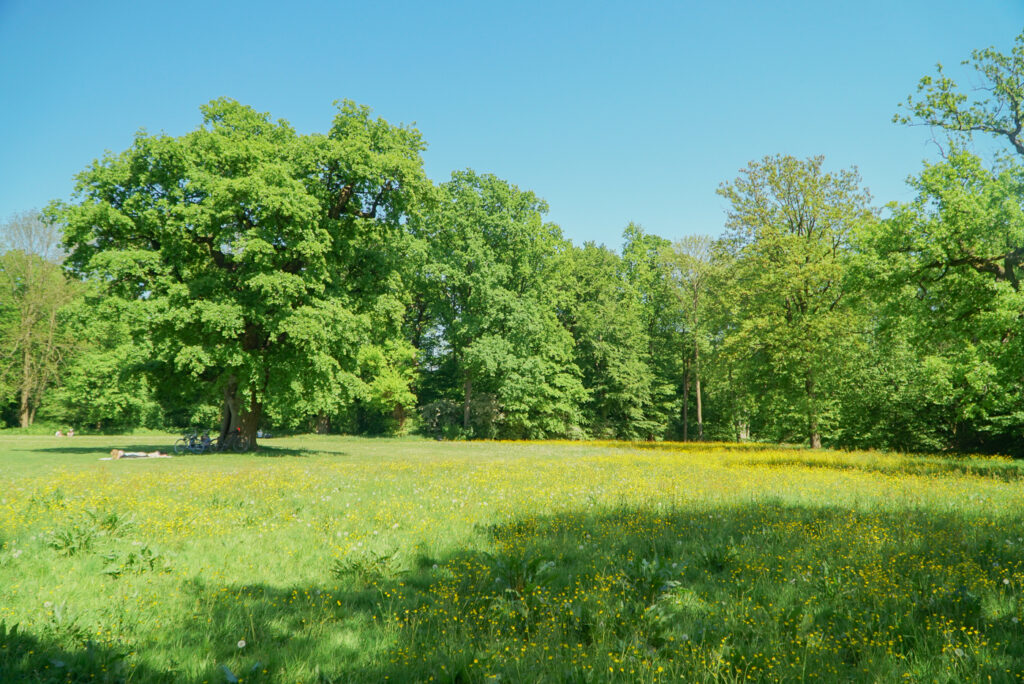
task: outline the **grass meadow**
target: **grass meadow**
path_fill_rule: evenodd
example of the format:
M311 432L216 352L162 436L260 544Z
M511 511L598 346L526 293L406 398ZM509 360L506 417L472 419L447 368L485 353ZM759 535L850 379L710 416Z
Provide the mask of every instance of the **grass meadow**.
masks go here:
M915 457L728 444L514 443L299 437L266 440L259 454L190 455L164 460L99 461L112 448L168 448L172 437L33 437L0 435L0 682L669 682L1011 682L1024 677L1024 464L1003 459Z

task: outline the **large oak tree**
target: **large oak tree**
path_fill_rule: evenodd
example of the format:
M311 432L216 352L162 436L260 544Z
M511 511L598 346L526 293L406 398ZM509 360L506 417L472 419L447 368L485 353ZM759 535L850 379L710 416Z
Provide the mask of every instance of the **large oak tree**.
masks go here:
M109 292L139 310L132 318L144 322L135 335L149 335L155 356L176 379L204 381L223 398L222 435L238 429L253 442L268 402L309 414L330 413L367 392L366 369L360 366L367 349L400 329L404 312L399 264L405 222L429 184L424 175L420 153L425 146L417 130L372 118L368 108L342 102L328 134L300 135L288 124L226 98L202 106L203 125L182 137L138 133L130 149L94 162L77 177L75 201L52 205L50 214L64 225L68 267L79 276L99 280Z

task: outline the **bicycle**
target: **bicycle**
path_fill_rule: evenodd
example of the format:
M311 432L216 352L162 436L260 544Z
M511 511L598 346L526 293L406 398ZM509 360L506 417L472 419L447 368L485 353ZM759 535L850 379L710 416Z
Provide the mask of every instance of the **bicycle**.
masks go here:
M176 454L180 454L186 451L193 453L201 453L200 442L200 438L198 434L194 432L192 433L187 433L177 440L173 445L173 449Z
M233 451L237 453L241 453L249 450L250 444L249 438L243 435L239 427L234 430L229 432L223 439L217 438L213 443L212 449L216 451Z
M242 434L239 427L225 435L223 440L219 437L211 439L208 432L204 432L201 437L197 432L184 435L174 443L174 453L179 454L186 452L201 454L208 451L219 452L232 451L241 453L249 450L250 440Z
M207 433L203 433L201 437L197 431L184 435L175 442L174 447L174 452L180 454L187 451L196 454L200 454L211 448L212 442Z

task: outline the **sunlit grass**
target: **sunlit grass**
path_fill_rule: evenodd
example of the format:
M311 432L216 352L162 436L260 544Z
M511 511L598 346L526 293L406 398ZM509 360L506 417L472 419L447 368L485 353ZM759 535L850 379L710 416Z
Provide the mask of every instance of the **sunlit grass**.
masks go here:
M944 459L728 444L466 443L309 437L269 440L259 455L209 455L147 461L98 461L113 447L164 448L170 441L147 437L5 438L0 453L0 681L482 681L1019 681L1024 673L1024 468L1008 459Z

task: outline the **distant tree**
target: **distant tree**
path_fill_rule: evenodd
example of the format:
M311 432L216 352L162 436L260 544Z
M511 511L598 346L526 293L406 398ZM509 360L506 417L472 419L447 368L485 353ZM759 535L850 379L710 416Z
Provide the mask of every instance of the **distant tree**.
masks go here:
M991 441L1001 434L1004 441L1024 423L1020 392L1024 371L1020 364L1024 313L1020 284L1024 262L1024 223L1021 219L1024 175L1018 158L1024 151L1024 35L1020 33L1008 55L990 48L975 51L961 64L971 67L976 75L971 90L962 89L938 64L936 76L924 76L895 121L942 129L951 140L941 163L929 165L909 183L919 192L916 200L893 208L893 217L865 236L866 251L879 259L875 281L888 284L883 298L891 309L900 302L900 310L891 315L913 317L915 331L930 330L929 340L913 339L915 352L933 359L936 367L944 368L948 392L950 444L968 448L1005 449ZM973 134L981 132L1009 144L1018 157L1016 162L1005 156L990 170L967 149ZM900 296L901 290L909 287L913 297Z
M425 148L418 131L372 118L369 108L342 102L328 135L299 136L290 126L227 98L202 106L203 126L181 137L138 133L130 149L95 162L77 177L75 202L53 204L49 214L64 225L68 267L78 276L95 279L133 310L128 318L143 323L156 359L179 381L204 381L223 401L222 435L239 428L253 443L266 409L290 421L302 415L331 414L365 394L368 368L360 365L360 350L400 331L405 307L400 271L401 236L428 185L419 153Z
M542 219L548 207L541 199L494 176L469 170L453 173L451 181L441 186L436 211L419 226L419 235L429 247L426 269L434 326L422 339L426 379L438 401L460 401L462 433L478 437L542 438L572 435L579 430L580 406L585 396L572 355L572 338L556 317L556 302L560 295L553 286L555 258L565 244L558 227ZM429 411L450 415L452 411L432 402Z
M588 432L600 438L641 439L663 432L664 425L653 419L652 387L656 379L651 365L646 327L642 315L640 297L626 277L622 259L610 249L587 242L583 247L567 249L561 256L558 275L561 289L568 295L559 315L575 340L575 360L582 373L583 384L590 396L584 407Z
M713 276L713 251L714 241L711 237L702 235L690 235L678 241L665 251L665 259L670 269L687 325L686 336L688 338L682 395L683 417L683 441L689 440L689 423L688 412L691 375L694 383L698 440L704 439L703 406L701 384L701 350L708 347L709 326L708 315L709 298L707 289Z
M0 227L0 243L5 247L0 256L0 388L5 396L15 395L19 424L25 428L33 423L45 392L58 381L64 362L76 345L62 317L62 309L76 297L75 283L67 281L59 264L58 231L53 225L43 220L37 212L27 212L14 216Z
M60 386L53 391L53 400L45 407L47 412L62 423L99 430L126 429L141 426L152 428L165 428L165 410L158 397L172 412L175 408L172 398L179 393L187 394L192 383L176 383L160 388L154 387L153 348L141 322L127 319L131 313L143 313L118 298L103 297L103 288L96 283L88 283L82 288L87 291L65 309L68 333L81 342L75 354L63 364Z
M962 61L963 65L972 67L978 77L978 84L968 92L964 92L953 79L947 76L941 64L937 64L937 75L922 77L917 88L917 95L908 97L902 112L894 115L894 121L914 125L926 125L943 129L953 137L969 139L976 132L986 133L1007 141L1020 156L1024 154L1024 32L1017 36L1010 54L1003 54L991 47L973 51L971 59Z
M651 388L651 407L647 416L653 430L646 436L652 438L664 438L671 432L679 414L686 361L679 353L681 336L685 326L685 319L668 264L664 261L664 252L672 244L665 238L645 232L641 226L630 223L623 232L622 262L626 279L637 296L640 305L639 310L648 346L647 353L653 376Z
M847 307L846 264L850 232L857 226L874 218L869 192L859 187L860 179L855 170L827 173L822 170L823 157L801 160L788 156L771 156L749 164L733 182L721 184L718 192L730 202L727 221L729 245L735 260L733 279L740 318L730 344L744 351L751 377L765 383L764 394L777 398L774 419L791 412L803 415L806 438L813 449L821 446L821 418L834 399L833 384L844 342L855 319Z
M918 192L915 201L891 206L891 217L865 230L858 238L858 249L864 253L878 299L885 304L885 317L900 328L918 365L932 368L928 402L918 402L918 406L934 405L931 415L944 419L942 426L922 428L922 432L945 435L946 446L992 450L1018 450L1016 436L1024 425L1024 296L1021 286L1024 251L1024 166L1007 161L989 170L977 156L955 147L943 162L928 165L910 184Z
M46 220L42 213L36 209L12 214L0 229L0 253L17 250L27 254L33 254L50 263L59 264L63 261L64 253L61 245L62 237L60 226Z

